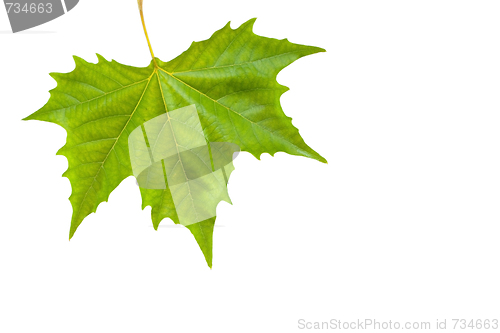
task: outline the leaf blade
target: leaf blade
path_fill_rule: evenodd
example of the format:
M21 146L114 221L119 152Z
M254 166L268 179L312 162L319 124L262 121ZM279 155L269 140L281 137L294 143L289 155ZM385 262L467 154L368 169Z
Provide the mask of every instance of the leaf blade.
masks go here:
M206 142L231 142L258 158L264 153L274 154L279 151L310 158L326 163L325 159L305 143L298 131L283 111L280 102L280 96L289 89L276 81L277 75L282 69L303 56L326 51L320 48L290 43L287 39L280 40L258 36L253 33L254 18L234 30L228 24L205 41L193 43L190 48L173 60L165 62L155 58L148 67L139 68L123 65L113 61L108 61L98 54L98 64L89 63L75 56L75 71L66 74L54 73L50 74L59 84L51 92L51 97L45 106L26 118L56 123L67 130L67 142L57 153L68 158L68 170L62 175L70 179L72 190L70 199L73 209L70 231L70 239L84 219L98 208L100 203L108 200L111 193L123 180L132 174L127 138L131 131L154 117L192 104L196 104ZM170 190L141 189L142 207L151 206L153 226L157 229L161 221L167 217L179 224L179 219ZM215 221L215 217L188 226L199 245L209 266L212 267L212 240Z

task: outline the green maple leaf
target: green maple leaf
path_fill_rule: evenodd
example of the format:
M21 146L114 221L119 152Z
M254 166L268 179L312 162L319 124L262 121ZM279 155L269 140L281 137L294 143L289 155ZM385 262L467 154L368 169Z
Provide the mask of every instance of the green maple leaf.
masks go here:
M70 180L72 191L70 199L73 210L70 232L70 239L86 216L95 211L100 203L108 200L110 193L126 178L133 175L128 141L130 133L152 119L183 107L195 105L206 142L228 142L238 145L242 151L248 152L259 158L262 153L274 154L281 151L294 155L309 157L322 162L327 161L307 145L281 108L280 96L289 89L277 83L276 76L282 69L301 57L325 51L321 48L294 44L286 40L271 39L255 35L252 30L254 18L233 30L229 24L213 34L210 39L192 44L189 49L173 60L165 62L155 58L148 40L153 59L148 67L142 68L127 66L114 61L108 61L99 55L97 65L74 56L76 67L71 73L50 73L57 82L57 87L50 91L51 96L46 105L26 118L56 123L67 131L67 141L57 154L66 156L69 166L63 175ZM146 188L140 187L143 210L147 205L152 207L152 219L155 230L164 218L170 218L176 223L181 223L168 185L165 189ZM187 226L197 241L209 266L212 267L212 239L215 216ZM142 4L139 0L142 21Z

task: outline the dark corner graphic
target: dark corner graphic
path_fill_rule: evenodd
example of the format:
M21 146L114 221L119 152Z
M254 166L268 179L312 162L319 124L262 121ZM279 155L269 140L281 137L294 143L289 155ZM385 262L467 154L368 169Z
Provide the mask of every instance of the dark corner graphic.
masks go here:
M4 2L12 30L14 33L32 28L45 23L65 14L76 6L79 0L46 0L42 1L38 0L21 1L11 0L4 0Z

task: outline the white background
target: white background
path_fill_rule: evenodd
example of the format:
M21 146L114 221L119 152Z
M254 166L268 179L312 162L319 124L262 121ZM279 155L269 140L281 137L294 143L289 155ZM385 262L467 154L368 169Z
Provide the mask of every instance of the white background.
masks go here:
M190 231L165 219L157 232L151 226L149 207L142 212L139 191L132 176L124 181L98 210L85 220L70 243L68 237L71 215L69 180L60 176L68 166L65 158L54 154L65 143L65 130L53 124L19 120L43 106L56 82L47 73L73 71L72 54L96 63L95 52L128 65L147 66L150 59L135 0L117 1L83 0L65 16L21 34L11 34L5 11L0 10L0 95L1 128L0 293L0 332L296 332L299 318L308 321L348 320L368 318L397 321L431 321L456 318L475 319L500 319L500 241L500 2L496 1L225 1L145 1L145 15L156 56L167 62L197 41L206 39L231 20L233 29L254 16L256 34L325 48L328 52L302 58L279 74L278 81L292 89L282 96L283 107L308 144L329 160L329 165L279 152L274 158L264 154L260 162L245 152L237 158L229 189L233 204L220 203L215 233L213 270L209 269Z

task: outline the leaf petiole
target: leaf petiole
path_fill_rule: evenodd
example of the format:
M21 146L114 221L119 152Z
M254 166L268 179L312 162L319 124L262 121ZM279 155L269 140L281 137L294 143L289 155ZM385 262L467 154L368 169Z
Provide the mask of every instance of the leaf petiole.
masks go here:
M143 0L137 0L139 8L141 19L145 35L148 45L154 64L155 68L158 68L152 47L148 36L147 29L145 23L143 11Z

